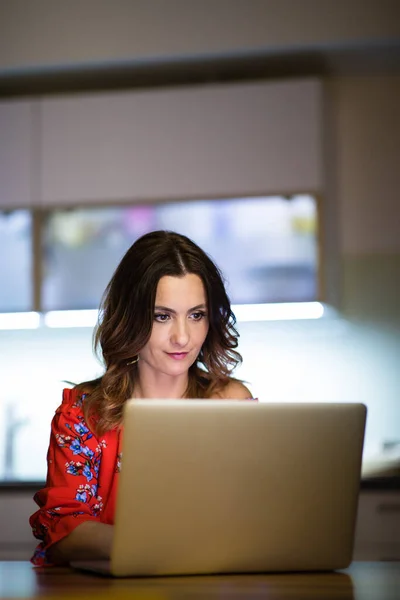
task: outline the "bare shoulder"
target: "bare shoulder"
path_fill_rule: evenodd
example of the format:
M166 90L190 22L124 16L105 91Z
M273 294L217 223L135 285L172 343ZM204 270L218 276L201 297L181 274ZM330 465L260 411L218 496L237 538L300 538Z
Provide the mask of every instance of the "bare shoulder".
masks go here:
M216 399L247 399L252 398L252 394L248 388L240 381L236 379L231 378L228 384L224 388L214 395L212 397Z

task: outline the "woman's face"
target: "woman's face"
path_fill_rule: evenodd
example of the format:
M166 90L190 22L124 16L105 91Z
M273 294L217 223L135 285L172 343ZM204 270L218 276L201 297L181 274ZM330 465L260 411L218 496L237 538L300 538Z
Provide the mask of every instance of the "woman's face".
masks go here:
M197 274L187 274L181 277L165 276L160 279L157 287L152 332L149 340L139 353L140 361L139 366L140 370L149 368L154 371L173 376L184 375L196 360L208 333L209 325L206 294L202 280Z

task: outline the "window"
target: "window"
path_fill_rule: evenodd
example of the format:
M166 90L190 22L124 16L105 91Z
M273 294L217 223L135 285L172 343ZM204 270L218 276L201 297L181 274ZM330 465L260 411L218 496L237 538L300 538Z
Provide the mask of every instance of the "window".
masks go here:
M109 208L91 208L54 211L49 214L44 230L44 273L42 293L43 310L82 309L97 308L104 290L115 268L126 251L137 238L151 230L166 229L185 234L199 244L214 260L226 278L228 291L232 302L236 304L302 301L316 300L318 296L318 273L317 208L315 197L304 195L289 197L262 197L163 203Z
M29 311L32 307L33 284L32 267L32 217L29 211L22 210L0 212L0 312Z

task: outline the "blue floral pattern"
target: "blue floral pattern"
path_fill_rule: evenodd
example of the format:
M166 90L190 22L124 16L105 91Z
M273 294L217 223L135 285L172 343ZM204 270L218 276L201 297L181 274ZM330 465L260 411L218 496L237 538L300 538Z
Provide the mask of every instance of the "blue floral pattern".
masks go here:
M71 430L71 435L60 434L56 434L57 445L61 448L68 448L72 453L73 457L80 457L81 460L73 460L65 462L65 469L67 474L73 476L84 476L87 482L85 485L81 484L77 487L75 500L89 504L90 508L90 514L93 516L98 516L102 509L103 505L101 496L97 496L97 480L99 472L102 450L106 445L105 441L101 440L94 451L86 445L87 440L91 439L93 435L87 426L84 421L83 416L78 416L79 422L72 425L66 422L66 427ZM96 484L89 485L94 478ZM93 499L97 501L94 503L88 503Z

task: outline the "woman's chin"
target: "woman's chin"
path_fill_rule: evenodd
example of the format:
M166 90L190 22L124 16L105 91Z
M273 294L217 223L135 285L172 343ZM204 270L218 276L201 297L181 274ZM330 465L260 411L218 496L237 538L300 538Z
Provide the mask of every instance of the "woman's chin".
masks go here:
M189 369L193 363L193 361L188 359L177 361L172 360L174 359L169 359L167 363L162 370L173 376L184 375L188 373Z

